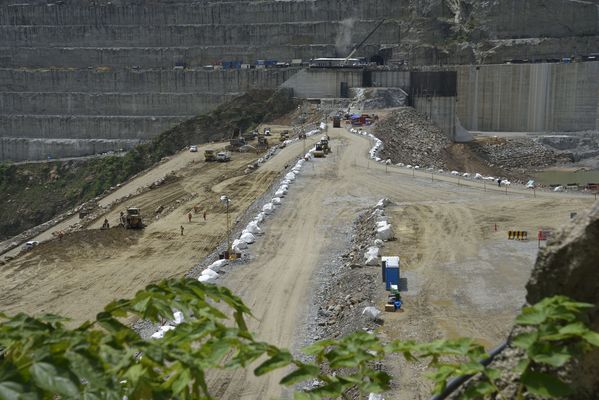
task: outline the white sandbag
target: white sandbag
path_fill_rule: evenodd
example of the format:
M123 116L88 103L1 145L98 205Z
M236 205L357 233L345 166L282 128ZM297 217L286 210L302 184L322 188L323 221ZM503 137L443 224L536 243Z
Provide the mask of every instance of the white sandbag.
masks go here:
M280 189L275 192L275 196L278 198L283 197L285 196L285 192L282 190Z
M262 223L263 222L265 218L265 213L263 212L261 212L257 214L254 220L255 221L258 223Z
M380 254L380 250L378 247L374 246L370 246L364 254L365 264L369 266L375 266L379 264L379 260L378 258Z
M387 225L389 225L388 221L384 220L385 221L377 221L376 223L376 227L379 228L383 227Z
M476 173L474 177L476 179L483 179L483 176L481 175L482 174Z
M377 224L379 222L388 222L388 217L386 216L376 216L376 220Z
M414 165L414 169L420 169L420 166L416 165L415 167Z
M256 242L255 241L255 236L252 234L248 232L245 233L240 236L240 240L241 240L249 244Z
M362 315L366 315L368 317L373 320L376 320L381 313L382 312L372 306L368 306L370 307L365 307L362 312Z
M562 192L564 191L564 187L562 186L558 186L554 188L553 191L556 192Z
M405 168L411 169L412 167L413 166L409 164L405 166L407 167Z
M264 205L262 209L264 213L264 214L268 215L272 213L274 209L274 207L272 203L268 203Z
M512 183L508 180L502 180L501 183L502 186L510 186L511 184Z
M299 174L300 170L300 168L294 168L290 171L293 173L297 175Z
M235 239L232 244L233 249L237 252L241 251L239 250L244 250L248 248L248 246L246 242L239 239Z
M458 174L459 176L459 172L454 170L452 172L451 170L451 175L457 176Z
M405 165L406 164L399 162L401 163L395 164L400 167L404 167Z
M206 276L210 278L211 279L215 279L219 277L218 273L208 267L201 272L201 276Z
M224 259L220 260L218 260L214 262L207 267L208 268L214 271L218 271L224 266L228 264L228 261Z
M380 394L370 393L368 399L369 400L385 400L382 394Z
M369 246L366 252L365 253L365 258L368 254L368 256L373 256L377 257L380 256L380 249L376 246Z
M390 200L387 198L383 198L379 200L376 205L375 208L383 208L389 205L390 204Z
M214 278L211 277L206 275L201 275L198 279L198 281L204 283L212 281Z
M385 214L383 209L375 209L372 214L373 215L378 217L386 215Z
M292 172L290 172L285 175L285 179L290 181L291 183L291 181L295 180L295 174Z
M251 222L246 226L246 230L251 233L255 235L259 235L264 233L263 232L256 222Z
M153 336L150 336L154 339L160 339L164 337L165 333L171 330L175 329L176 328L170 325L163 325L165 326L161 326L158 331L151 335Z
M380 227L377 228L376 237L378 239L380 239L384 241L389 240L394 238L394 233L391 224L387 224L386 226Z
M273 205L281 205L282 203L282 201L280 197L274 197L271 201Z
M288 185L284 184L281 184L279 188L279 190L281 190L286 193L288 192Z
M466 172L465 174L464 172L462 176L467 178L468 176L469 178L470 174Z
M380 239L375 239L374 242L374 246L378 247L381 248L379 247L384 247L384 242Z
M440 169L436 172L440 173L444 173L444 170L442 169Z
M174 314L174 324L177 325L182 324L180 323L184 322L184 317L183 313L179 311L176 311L172 314Z

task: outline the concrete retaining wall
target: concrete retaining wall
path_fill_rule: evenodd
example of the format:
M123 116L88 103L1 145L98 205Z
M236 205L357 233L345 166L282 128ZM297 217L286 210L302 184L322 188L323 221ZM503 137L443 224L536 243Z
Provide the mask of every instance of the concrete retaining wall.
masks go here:
M203 93L240 93L253 88L276 88L297 71L292 69L244 70L226 70L216 71L194 70L143 70L139 71L122 69L110 69L106 71L93 69L75 70L21 69L0 69L0 87L2 91L19 92L105 92L116 93L120 92L131 93L181 92L186 93L194 92Z
M452 140L455 140L456 128L456 98L454 97L414 96L412 100L414 108L419 112L424 115L442 129L445 134Z
M373 86L378 87L399 87L405 90L409 89L410 85L410 71L372 71L372 82Z
M457 112L461 122L466 129L477 131L526 131L533 132L556 131L575 131L599 129L599 61L569 64L533 64L468 66L458 67L458 97Z
M49 156L53 158L62 157L76 157L96 154L123 149L128 150L140 142L136 140L117 140L95 139L88 140L74 139L38 139L16 138L8 138L0 137L0 160L8 160L16 162L30 160L40 160L45 159Z
M348 88L357 87L361 87L363 74L362 70L345 70L323 69L307 69L301 71L282 84L282 86L293 89L294 96L306 98L336 98L341 97L340 89L342 81L348 84Z
M0 109L9 110L13 113L19 115L35 114L40 115L108 115L139 116L158 115L181 116L195 115L210 111L218 104L233 98L233 94L189 93L92 93L70 92L43 92L39 93L23 92L0 92Z
M11 138L72 139L148 139L178 124L192 116L159 116L155 117L143 116L139 117L125 116L68 116L27 115L23 116L0 116L0 137ZM55 157L64 157L67 155L55 155Z

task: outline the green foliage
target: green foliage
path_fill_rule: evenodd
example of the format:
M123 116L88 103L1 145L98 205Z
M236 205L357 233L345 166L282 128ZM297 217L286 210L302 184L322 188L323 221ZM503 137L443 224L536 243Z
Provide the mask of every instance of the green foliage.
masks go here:
M408 361L429 360L436 393L442 392L451 378L464 375L477 375L481 377L468 386L462 397L470 399L502 394L497 386L501 371L479 364L486 354L483 348L470 339L441 340L425 343L397 340L383 345L373 333L357 332L337 340L323 340L303 349L312 361L302 362L286 350L255 340L244 320L252 314L241 300L224 287L203 284L191 279L172 279L147 287L131 299L112 302L92 321L71 329L65 327L65 319L54 314L35 318L22 314L11 317L0 315L0 399L49 399L53 398L120 399L126 396L130 399L213 399L205 379L210 370L244 368L253 363L256 377L284 367L287 371L280 384L290 386L316 381L316 385L295 392L296 399L340 398L350 393L381 393L389 389L391 376L372 367L390 354L401 354ZM569 393L567 385L545 370L539 370L536 366L560 367L576 355L598 344L599 334L588 329L581 319L583 311L591 306L557 296L525 309L517 321L528 330L514 338L513 344L526 350L528 356L518 367L521 385L519 395L534 394L549 398ZM157 340L146 340L124 322L134 317L157 323L174 319L174 310L179 310L185 317L184 322Z

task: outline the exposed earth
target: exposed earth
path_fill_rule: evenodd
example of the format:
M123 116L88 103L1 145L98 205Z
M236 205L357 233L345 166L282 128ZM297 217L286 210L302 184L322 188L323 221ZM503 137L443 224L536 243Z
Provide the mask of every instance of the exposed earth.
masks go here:
M532 192L516 184L508 189L476 181L374 163L367 158L371 143L367 138L328 126L333 154L309 161L275 214L262 225L265 235L249 248L249 261L233 263L217 282L230 288L244 300L257 318L249 322L258 339L294 349L332 332L317 329L318 311L326 300L322 285L336 286L338 273L346 280L334 293L334 298L359 297L360 301L340 306L338 319L360 313L362 305L371 304L382 310L386 294L379 279L380 267L348 268L342 254L350 250L356 217L385 196L392 201L385 211L394 225L397 239L386 243L382 255L399 255L406 284L404 313L385 313L377 332L384 339L396 338L426 340L442 337L473 336L488 348L505 338L525 298L525 286L537 251L537 241L507 241L507 229L527 230L533 239L538 228L557 228L568 220L571 212L580 212L592 206L593 197L579 193ZM76 323L87 320L112 299L130 296L137 290L158 279L185 274L199 264L225 239L225 210L219 203L219 195L226 194L233 200L232 221L243 220L246 210L259 206L288 165L304 154L306 146L320 138L316 135L305 145L300 141L287 146L257 170L244 175L245 167L259 156L248 153L234 153L232 163L204 163L202 146L197 153L182 152L119 189L109 196L133 195L124 202L102 214L86 228L45 242L0 267L0 309L10 314L21 312L36 314L49 312L67 315ZM243 371L210 373L208 381L215 396L221 399L276 399L282 395L278 382L284 370L259 378ZM389 399L427 399L431 388L422 374L425 365L405 366L400 360L385 366L395 377ZM106 217L114 227L120 211L131 204L142 208L148 225L144 230L98 229ZM137 195L137 189L172 172L176 179ZM367 279L375 290L357 297L361 280ZM365 328L363 320L355 317L353 330ZM196 205L200 211L188 222L187 215ZM51 231L39 236L39 240L52 238ZM107 205L113 200L107 197L100 202ZM201 216L207 210L207 221ZM162 205L163 212L154 213Z

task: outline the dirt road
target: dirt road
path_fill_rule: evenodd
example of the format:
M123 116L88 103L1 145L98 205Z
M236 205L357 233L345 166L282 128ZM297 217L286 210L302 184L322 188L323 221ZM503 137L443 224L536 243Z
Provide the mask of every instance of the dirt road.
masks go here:
M111 195L121 197L164 175L165 171L178 171L176 181L128 199L125 203L101 216L91 228L99 227L106 216L113 227L109 230L89 229L66 235L62 241L55 239L42 243L31 251L11 261L0 269L0 309L11 314L22 311L35 314L49 312L65 315L77 322L87 320L113 299L129 296L150 283L163 278L183 274L210 253L225 238L226 212L219 202L219 194L226 193L234 200L230 211L234 220L265 191L291 161L303 154L303 143L297 143L286 148L256 171L248 175L243 175L244 167L257 157L251 154L234 154L232 162L224 164L217 163L193 162L204 157L202 153L184 153L130 183ZM116 226L120 210L133 205L141 207L149 226L142 231L125 230ZM154 220L154 210L161 205L175 208L173 212ZM189 223L186 214L198 205L200 212ZM207 221L203 219L203 210L207 210ZM182 225L185 231L183 237L179 229Z
M511 227L533 231L539 226L557 226L567 220L570 211L583 211L593 202L590 198L562 193L543 193L534 198L529 192L513 189L507 194L475 182L456 182L454 177L441 176L431 181L430 174L390 168L366 160L369 140L329 127L333 155L307 163L281 206L263 226L266 233L251 249L251 261L228 273L219 282L233 289L250 307L257 318L249 323L258 338L285 347L294 348L306 319L313 289L315 271L327 268L328 249L333 241L348 240L333 236L334 228L351 224L358 212L374 204L380 197L388 197L395 203L389 210L397 226L399 239L383 249L385 255L400 255L408 286L405 313L385 315L387 322L380 332L382 336L424 339L470 333L486 344L493 343L503 336L524 296L524 287L535 253L534 243L508 243L503 235L490 230L498 222L500 231ZM260 196L292 159L304 151L300 142L286 148L256 172L241 177L242 160L223 175L221 167L206 164L189 165L181 170L179 180L139 197L136 201L150 208L168 198L175 204L180 195L197 193L195 197L178 205L172 213L158 219L142 232L126 231L121 229L81 231L71 236L68 241L44 243L30 253L11 262L0 271L0 309L9 312L54 312L68 315L78 321L88 318L113 298L127 296L148 283L167 276L180 275L211 251L223 239L224 213L218 204L218 195L226 192L234 201L234 219ZM282 372L257 379L249 372L210 374L209 383L218 399L263 399L288 397L277 384ZM406 369L394 371L396 389L388 398L426 398L427 386L422 383L421 371ZM198 203L209 210L207 223L195 215L190 223L186 222L186 212ZM180 237L180 225L185 227L185 236ZM109 217L115 219L117 210L113 210Z
M381 196L389 197L396 205L389 209L406 237L384 248L384 254L406 254L405 266L410 289L405 298L414 312L392 315L389 325L394 328L380 332L384 337L395 336L392 331L403 323L415 330L398 329L405 337L427 339L440 336L471 335L486 343L493 343L504 334L524 296L524 287L534 256L534 243L512 243L502 246L506 239L488 231L493 221L500 222L500 229L505 228L508 214L524 228L538 224L557 224L568 219L566 210L583 209L592 203L588 198L569 198L548 194L551 200L534 199L526 192L508 194L490 189L486 192L475 183L459 186L449 177L443 177L433 182L423 173L413 177L404 171L385 172L385 167L366 161L365 157L370 144L364 138L351 135L342 130L330 129L334 155L308 163L275 216L265 224L266 234L251 250L255 258L227 275L222 282L241 296L259 319L249 323L259 338L288 348L294 348L306 316L315 270L326 267L327 253L332 241L331 228L351 224L359 210L374 204ZM257 378L250 372L237 371L233 374L223 372L211 376L210 385L219 399L260 399L290 397L277 384L283 373ZM417 398L430 393L427 385L421 385L422 377L393 370L403 388L413 381L413 388L397 398ZM496 257L503 251L509 251L508 257ZM473 277L465 278L462 274L470 273ZM560 217L554 220L556 209ZM552 212L547 203L555 206Z

